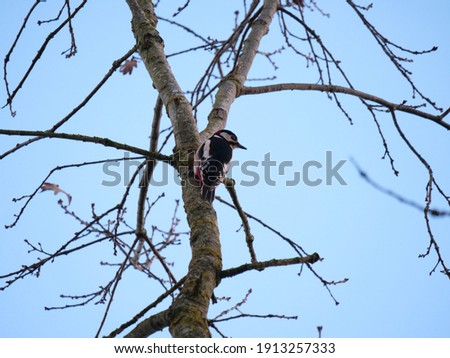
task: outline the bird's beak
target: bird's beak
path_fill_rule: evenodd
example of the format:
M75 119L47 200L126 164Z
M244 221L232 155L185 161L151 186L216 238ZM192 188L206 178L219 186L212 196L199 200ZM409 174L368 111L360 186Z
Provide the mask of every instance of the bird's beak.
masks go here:
M241 148L242 149L247 150L247 148L239 143L236 143L237 148Z

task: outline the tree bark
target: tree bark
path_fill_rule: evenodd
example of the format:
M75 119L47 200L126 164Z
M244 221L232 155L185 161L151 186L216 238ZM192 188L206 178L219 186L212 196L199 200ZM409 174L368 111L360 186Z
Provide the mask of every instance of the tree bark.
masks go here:
M200 139L190 103L183 94L171 70L164 52L164 43L157 30L157 20L152 2L148 0L127 0L132 14L132 27L137 43L138 50L171 120L176 144L176 154L175 163L182 180L182 196L191 232L190 240L192 255L186 280L180 292L169 309L169 329L173 337L211 337L207 320L209 304L214 289L219 282L222 269L222 259L218 225L215 211L212 206L201 198L198 186L190 169L192 165L192 154L199 147ZM223 82L219 88L213 110L210 115L206 134L225 127L228 111L245 80L262 38L267 32L278 5L278 1L266 0L260 16L254 23L234 72Z
M183 94L168 64L164 51L164 44L156 28L157 21L151 1L143 0L126 0L132 12L132 26L137 42L139 53L166 108L173 127L176 144L177 159L175 159L182 181L182 194L184 205L191 231L191 242L192 256L187 277L181 292L174 301L169 311L169 327L171 334L175 337L209 337L210 335L206 318L210 299L222 268L221 252L218 227L215 212L209 204L202 200L189 166L188 158L199 145L199 136L190 104Z

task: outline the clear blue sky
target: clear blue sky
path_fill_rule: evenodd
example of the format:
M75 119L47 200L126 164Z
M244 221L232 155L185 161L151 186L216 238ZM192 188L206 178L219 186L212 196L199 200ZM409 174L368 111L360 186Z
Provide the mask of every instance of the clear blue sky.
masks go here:
M326 162L326 153L331 150L334 163L347 159L340 172L347 184L285 186L286 177L271 169L275 187L265 182L261 164L256 170L261 179L257 185L246 186L241 182L249 179L239 169L233 172L242 206L311 252L316 251L325 259L313 266L328 281L349 278L349 282L330 288L340 304L336 306L321 283L306 269L298 277L299 267L276 268L224 280L215 292L218 297L227 296L232 299L211 307L210 318L241 301L249 289L253 291L241 311L250 314L298 315L298 320L243 319L220 324L221 331L232 337L317 337L316 326L323 325L323 337L450 337L449 280L439 272L429 275L437 260L434 251L424 260L417 257L426 250L429 241L422 212L404 205L380 193L361 180L349 159L353 158L374 180L407 198L423 203L428 173L400 139L388 114L378 116L400 176L394 177L388 160L382 160L384 149L371 116L355 98L339 97L355 122L352 126L326 95L318 93L288 92L238 98L230 113L228 125L249 150L234 153L237 160L262 162L267 152L274 161L292 161L293 166L285 171L288 179L308 161ZM130 26L130 13L124 1L108 2L89 2L74 23L78 54L69 61L59 54L70 46L70 36L65 30L54 39L13 103L18 116L11 118L7 109L0 110L0 128L47 129L78 104L103 76L114 61L134 45ZM0 190L0 275L34 262L35 254L27 254L24 238L51 251L63 244L81 226L57 207L58 198L47 192L37 195L14 230L4 230L21 206L10 199L31 193L53 167L83 161L121 157L123 153L92 145L48 140L32 145L1 161ZM0 337L92 337L96 332L105 308L104 304L66 310L44 311L44 307L74 303L60 299L59 294L78 295L93 292L110 280L115 270L101 265L99 261L118 262L107 244L64 258L44 267L39 278L26 278L0 293ZM447 28L450 3L442 0L428 5L416 0L408 2L376 1L368 16L381 32L395 42L418 51L438 45L440 51L418 57L409 66L420 89L444 108L449 107L450 57ZM331 18L306 11L307 19L342 64L356 88L396 102L411 98L411 90L344 1L321 5ZM147 149L155 93L142 63L130 77L117 72L99 94L64 127L63 132L99 135ZM88 221L92 201L100 212L117 203L124 189L123 184L112 187L102 185L102 180L110 180L100 166L57 172L51 180L73 196L70 208ZM431 165L443 189L450 193L449 139L445 130L426 120L399 113L398 120L406 134ZM160 286L129 270L120 285L102 334L108 333L133 316L161 293ZM52 25L35 26L36 21L55 17L61 2L46 1L39 5L7 67L12 87L23 74ZM223 40L234 23L233 11L240 1L217 2L213 7L205 1L195 1L176 20ZM235 212L215 201L222 239L224 269L250 261L239 219ZM253 78L277 76L276 82L317 82L317 72L287 50L274 58L279 68L275 72L268 61L259 57L249 77ZM2 60L33 1L6 2L0 3L0 52ZM180 189L173 182L171 169L158 166L157 179L165 169L171 181L167 186L150 188L150 201L163 192L167 195L153 210L147 223L168 230L176 198L180 198ZM169 60L183 89L191 90L210 59L203 51ZM251 220L257 256L261 260L296 256L282 240ZM191 35L160 23L168 54L199 43ZM190 255L188 237L181 236L182 244L165 252L177 278L184 276ZM444 257L450 259L449 219L441 218L430 221ZM282 47L276 19L260 50L270 52ZM161 16L169 18L184 1L161 2ZM134 226L136 190L131 191L127 221ZM204 128L211 105L207 101L199 110L199 128ZM0 153L12 147L20 138L0 137ZM324 169L311 169L311 179L324 178ZM434 207L448 209L434 190ZM179 231L187 231L182 207ZM217 194L228 199L225 188L219 188ZM169 126L169 118L163 117L162 129ZM1 86L0 99L6 100L5 89ZM335 84L345 84L337 75ZM251 82L247 85L259 85L265 82ZM156 336L168 336L167 330Z

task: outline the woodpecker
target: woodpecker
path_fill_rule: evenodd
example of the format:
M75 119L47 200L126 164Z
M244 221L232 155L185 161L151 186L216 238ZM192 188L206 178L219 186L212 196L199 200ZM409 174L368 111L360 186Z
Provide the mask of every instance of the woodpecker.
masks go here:
M216 187L222 183L227 173L232 157L233 149L239 148L244 149L248 149L239 143L236 135L232 132L228 130L219 130L199 147L194 156L194 172L197 179L201 184L201 192L202 198L212 203L214 199Z

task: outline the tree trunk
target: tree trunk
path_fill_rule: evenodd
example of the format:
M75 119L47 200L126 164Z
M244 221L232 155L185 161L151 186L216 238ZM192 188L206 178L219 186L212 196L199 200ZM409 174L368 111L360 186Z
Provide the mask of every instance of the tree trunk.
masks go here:
M156 28L157 20L152 2L148 0L126 0L132 13L132 28L137 41L138 51L167 110L173 127L176 145L176 165L182 180L182 196L191 232L190 240L192 255L185 283L169 310L169 329L173 337L211 337L207 320L209 304L214 289L219 282L222 265L221 249L217 219L214 207L202 199L191 169L193 152L199 147L200 139L190 103L183 94L172 72L165 56L163 41ZM278 1L266 0L258 19L254 22L234 71L224 80L219 88L213 109L208 119L208 126L202 139L204 139L214 131L225 127L230 107L244 83L262 38L267 32L278 5ZM253 1L252 6L256 6L259 1Z

